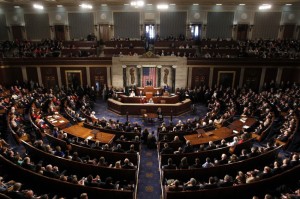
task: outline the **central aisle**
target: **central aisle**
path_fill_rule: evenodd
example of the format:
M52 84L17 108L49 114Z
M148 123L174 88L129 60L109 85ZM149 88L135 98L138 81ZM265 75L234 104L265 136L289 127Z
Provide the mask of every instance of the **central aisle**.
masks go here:
M140 156L140 160L139 175L137 187L138 188L137 199L161 199L162 189L161 191L160 175L159 171L158 154L157 149L148 149L146 145L142 145ZM94 109L98 118L104 117L107 119L119 120L121 122L126 122L126 116L119 116L112 112L108 110L106 102L101 100L97 100L95 104ZM158 122L152 123L150 124L142 122L142 118L138 116L132 117L134 116L129 116L129 121L132 123L137 123L141 125L143 129L148 127L149 132L155 131L155 135L157 135L157 128L160 123ZM179 120L185 121L188 119L192 119L196 116L198 118L202 116L206 113L206 108L202 105L197 105L198 114L192 115L188 113L181 116L175 117L173 119L173 123L175 123ZM170 117L165 117L164 120L167 125L169 124Z

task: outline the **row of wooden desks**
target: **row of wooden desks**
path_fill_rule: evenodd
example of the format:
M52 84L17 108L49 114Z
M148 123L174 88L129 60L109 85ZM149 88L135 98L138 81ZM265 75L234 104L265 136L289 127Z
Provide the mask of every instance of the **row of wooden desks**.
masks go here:
M73 125L69 127L70 121L66 119L66 118L59 114L53 114L55 115L50 115L46 117L46 119L53 127L57 127L67 133L74 136L84 139L89 139L94 141L98 141L101 143L108 144L112 143L113 140L115 136L114 134L105 133L98 130L94 130L86 128L81 125Z
M184 136L185 140L189 140L192 146L193 145L199 145L207 143L210 141L217 141L231 137L235 136L234 135L239 133L243 128L247 129L254 125L257 121L255 118L243 118L245 119L240 119L236 120L226 127L222 127L211 131L206 132L202 129L198 129L198 133Z
M73 125L73 126L63 129L63 131L69 134L83 139L87 139L95 141L99 141L101 143L108 144L112 143L113 140L115 136L114 134L105 133L98 130L95 130L89 129L79 125Z

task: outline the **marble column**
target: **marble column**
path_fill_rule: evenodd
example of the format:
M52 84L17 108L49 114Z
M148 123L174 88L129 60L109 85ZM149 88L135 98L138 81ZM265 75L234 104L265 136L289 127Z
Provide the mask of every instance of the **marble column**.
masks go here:
M243 87L243 82L244 78L245 68L243 68L245 67L241 68L240 79L239 78L239 83L238 87L241 88Z
M40 86L43 85L41 72L41 68L39 67L37 67L37 68L38 82Z
M62 88L62 84L61 75L60 67L56 67L57 71L57 75L58 83L59 88Z

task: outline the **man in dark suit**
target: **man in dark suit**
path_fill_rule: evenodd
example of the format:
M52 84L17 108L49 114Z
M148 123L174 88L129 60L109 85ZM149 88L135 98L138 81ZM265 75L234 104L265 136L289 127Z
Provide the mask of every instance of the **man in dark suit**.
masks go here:
M187 140L186 143L186 145L183 150L183 153L190 153L194 152L194 150L189 140Z
M172 163L174 162L172 160L170 157L168 160L168 164L161 167L164 169L176 169L176 165Z
M174 152L174 150L170 147L169 147L168 143L164 143L164 148L162 149L161 154L173 154Z

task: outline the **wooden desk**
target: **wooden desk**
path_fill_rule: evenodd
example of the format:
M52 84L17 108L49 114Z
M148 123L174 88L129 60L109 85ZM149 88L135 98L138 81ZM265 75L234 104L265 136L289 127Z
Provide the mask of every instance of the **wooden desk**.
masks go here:
M200 145L206 143L210 142L208 141L212 141L221 140L227 138L231 136L233 136L232 131L232 130L226 127L221 127L221 128L211 131L206 132L202 132L200 136L198 138L198 134L193 134L184 136L185 140L190 140L192 146L193 145Z
M70 123L69 120L68 120L61 115L60 114L56 114L54 115L50 115L46 117L47 122L48 122L54 127L59 127L57 128L62 129L66 128L69 123Z
M70 127L64 129L65 132L74 136L79 137L83 139L90 139L96 141L98 141L105 144L111 144L115 136L114 134L105 133L100 131L96 134L96 139L94 139L95 135L91 132L95 130L89 129L78 125L74 125Z
M225 139L232 137L239 134L235 134L234 135L233 130L239 132L246 126L250 127L254 125L257 121L255 118L246 118L245 120L241 121L241 119L236 120L226 127L222 127L218 129L206 132L204 132L201 128L200 130L197 134L193 134L184 136L185 140L190 140L192 146L193 145L199 145L207 143L210 141L215 141Z
M118 114L122 115L126 115L127 111L129 115L140 115L141 113L141 109L146 109L147 114L148 113L156 113L158 108L161 108L164 116L169 116L174 115L172 116L177 116L190 111L191 104L191 100L189 99L184 100L184 101L173 104L152 104L132 103L125 103L112 99L108 99L107 104L108 102L108 109ZM134 97L131 99L135 99Z

